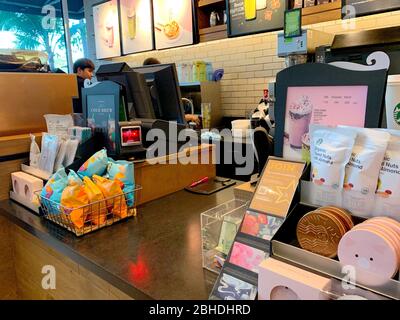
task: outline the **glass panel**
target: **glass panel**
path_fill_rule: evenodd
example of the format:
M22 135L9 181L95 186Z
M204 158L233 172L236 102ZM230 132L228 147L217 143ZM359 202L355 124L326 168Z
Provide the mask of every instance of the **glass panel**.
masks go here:
M48 56L48 63L52 71L58 68L68 73L66 47L61 6L61 0L56 0L51 2L46 0L19 0L11 2L4 0L0 0L0 48L7 49L32 50L45 52Z
M72 60L75 61L78 59L85 57L88 57L88 52L86 30L86 21L84 13L84 9L83 0L67 0L69 13L69 23L71 39L72 55Z

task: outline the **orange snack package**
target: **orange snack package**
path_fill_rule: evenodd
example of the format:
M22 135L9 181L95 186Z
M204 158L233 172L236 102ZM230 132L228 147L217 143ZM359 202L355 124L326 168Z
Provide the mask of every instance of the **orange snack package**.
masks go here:
M107 218L107 209L105 199L102 192L90 178L84 177L83 182L84 180L84 188L86 192L89 199L90 207L89 211L91 223L95 225L101 225L105 223Z
M87 214L87 207L86 207L89 203L89 199L84 189L83 183L81 179L72 170L68 176L68 186L63 190L60 202L63 214L69 216L70 219L66 218L66 220L71 220L75 227L79 229L83 228L86 220Z
M116 216L122 218L126 218L128 214L128 211L125 197L123 191L122 191L120 182L115 180L111 180L95 175L94 174L93 180L100 190L102 191L105 198L113 198L107 201L107 206L108 210L112 212Z

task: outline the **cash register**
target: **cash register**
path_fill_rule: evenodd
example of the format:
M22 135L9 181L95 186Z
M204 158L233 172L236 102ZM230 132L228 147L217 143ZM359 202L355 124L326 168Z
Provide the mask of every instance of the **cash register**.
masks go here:
M177 142L170 140L169 130L171 126L179 131L186 129L187 125L182 104L175 64L169 64L150 66L132 69L125 63L115 63L101 66L96 74L98 83L83 89L83 102L85 118L89 126L98 131L102 132L105 143L110 154L120 158L144 158L148 147L154 142L147 140L148 132L153 129L159 129L165 133L167 145ZM113 111L106 115L103 111L108 112L110 103L114 105ZM109 94L114 98L105 98ZM171 149L167 146L166 152ZM173 150L181 145L177 145Z

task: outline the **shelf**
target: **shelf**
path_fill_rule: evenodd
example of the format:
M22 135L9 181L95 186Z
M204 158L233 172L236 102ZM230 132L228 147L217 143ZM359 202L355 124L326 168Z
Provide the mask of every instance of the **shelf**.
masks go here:
M214 27L210 27L201 29L199 29L200 38L200 42L203 42L222 39L227 38L227 25L225 24L223 25L218 25Z
M212 27L204 28L199 30L200 35L213 33L222 31L226 31L227 29L227 25L225 24L223 25L219 25Z
M327 3L305 8L302 9L302 24L305 25L313 24L323 22L341 19L341 1L335 1L337 2Z
M335 2L317 5L309 7L304 8L302 9L302 13L303 15L307 15L321 13L332 10L341 9L341 1L337 1Z
M225 4L225 0L199 0L198 5L199 8L205 7L210 5L217 4Z
M201 85L201 82L183 82L179 83L179 86L182 87L199 86Z

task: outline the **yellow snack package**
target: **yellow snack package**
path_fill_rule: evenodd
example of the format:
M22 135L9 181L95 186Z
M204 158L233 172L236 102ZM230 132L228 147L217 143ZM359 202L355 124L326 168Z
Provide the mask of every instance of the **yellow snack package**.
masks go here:
M66 220L70 220L76 228L81 229L83 228L87 217L87 206L89 203L89 199L84 189L83 183L77 175L72 170L68 176L68 186L63 190L60 203L62 210L62 214L69 216Z
M101 225L106 222L107 214L107 209L105 199L102 192L90 178L85 177L83 178L84 184L84 188L89 199L90 207L90 219L93 225Z
M110 211L116 216L122 218L126 218L128 214L128 210L125 197L119 182L115 180L111 180L95 175L94 174L93 180L100 190L102 191L105 198L113 198L107 201L107 206L109 213Z

